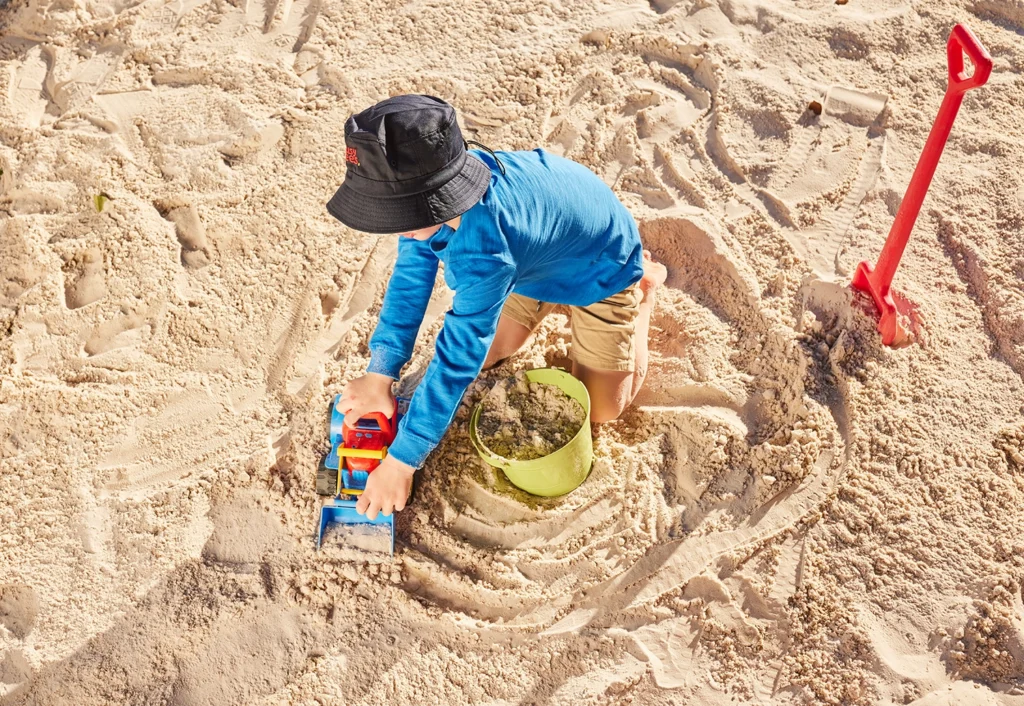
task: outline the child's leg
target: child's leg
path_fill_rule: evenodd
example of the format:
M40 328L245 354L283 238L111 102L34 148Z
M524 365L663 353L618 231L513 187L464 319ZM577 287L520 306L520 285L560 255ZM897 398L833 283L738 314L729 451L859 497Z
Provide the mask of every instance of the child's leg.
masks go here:
M649 350L649 336L650 322L656 297L656 289L664 283L667 277L667 270L664 265L653 261L650 256L650 252L644 250L644 274L639 284L643 297L639 307L639 313L636 324L636 360L629 399L629 404L635 399L641 388L648 372Z
M635 398L646 378L648 366L648 337L656 290L665 280L667 272L662 264L653 262L645 250L644 275L638 286L642 298L630 317L628 307L599 309L589 313L585 308L580 315L580 334L586 333L586 339L591 339L597 332L603 339L599 344L589 343L589 349L576 354L572 373L585 384L591 399L591 419L595 424L616 419ZM633 350L625 360L614 354L616 347L621 354L624 336ZM574 349L577 344L576 323L574 319ZM588 330L584 330L584 322L589 322ZM613 302L622 295L610 298Z
M597 369L574 361L572 374L587 387L591 402L591 422L596 423L606 422L616 419L631 401L629 397L634 373L630 371L614 371Z
M532 333L543 319L552 309L553 305L513 293L507 300L500 317L498 327L482 369L486 370L497 366L520 349L527 341Z
M483 369L488 370L499 365L516 352L523 346L532 334L532 330L528 328L511 317L503 314L500 318L496 333L484 363Z

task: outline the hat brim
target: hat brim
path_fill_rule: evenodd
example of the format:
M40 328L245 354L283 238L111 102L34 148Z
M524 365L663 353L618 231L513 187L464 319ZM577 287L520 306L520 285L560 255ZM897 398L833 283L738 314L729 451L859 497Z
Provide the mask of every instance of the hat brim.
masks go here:
M327 210L346 226L364 232L378 234L391 234L424 228L446 222L468 211L486 193L491 177L491 171L477 156L467 152L463 168L450 180L438 188L417 194L391 197L373 197L355 191L348 182L344 182L327 204Z

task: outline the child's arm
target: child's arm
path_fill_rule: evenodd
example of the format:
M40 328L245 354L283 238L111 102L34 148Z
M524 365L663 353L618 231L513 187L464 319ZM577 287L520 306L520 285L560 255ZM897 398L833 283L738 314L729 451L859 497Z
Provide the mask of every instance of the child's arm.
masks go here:
M382 374L397 380L401 369L410 358L420 326L434 286L438 265L438 259L431 249L428 241L421 241L410 238L399 238L398 257L387 288L377 326L369 342L371 359L366 372Z
M400 371L410 357L423 316L433 289L439 262L427 242L400 237L398 248L398 257L386 291L378 323L370 342L371 358L366 375L351 381L346 386L337 405L338 411L344 413L346 423L353 425L361 417L372 412L390 414L393 408L392 379L398 379Z
M413 397L408 413L401 422L398 435L389 452L395 459L418 469L446 432L468 386L479 374L494 336L503 305L514 285L516 270L512 263L492 257L475 256L469 261L459 262L458 280L467 283L456 291L451 310L447 313L436 343L434 356Z
M468 261L460 260L458 264L458 284L451 311L447 313L436 343L434 356L412 399L408 413L400 423L398 434L386 457L368 478L366 487L357 504L357 511L374 520L379 511L387 514L404 508L410 492L413 475L446 432L468 386L479 374L494 336L503 306L514 285L516 272L514 265L496 256L472 256Z

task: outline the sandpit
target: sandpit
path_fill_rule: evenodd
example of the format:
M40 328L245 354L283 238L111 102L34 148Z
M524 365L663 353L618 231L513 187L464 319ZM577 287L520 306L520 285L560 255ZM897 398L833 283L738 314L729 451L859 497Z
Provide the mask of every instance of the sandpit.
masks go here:
M0 694L2 706L481 704L916 704L1020 704L1024 696L1024 336L1023 15L1016 0L777 2L758 0L448 3L11 0L0 9ZM480 460L467 438L470 411L496 382L524 369L565 364L570 333L563 313L549 315L523 351L473 384L442 444L419 473L413 504L397 516L397 553L314 548L316 467L327 446L326 411L333 395L362 370L397 243L344 229L323 208L344 175L343 123L350 113L404 91L438 95L457 106L465 135L495 149L546 149L584 163L609 183L638 220L645 245L670 272L656 299L648 380L634 409L594 431L595 466L584 484L564 498L532 499ZM945 90L945 39L955 22L968 22L996 58L990 85L967 95L894 285L922 309L923 343L888 350L846 286L858 262L876 258ZM440 276L399 392L410 394L428 362L451 296Z

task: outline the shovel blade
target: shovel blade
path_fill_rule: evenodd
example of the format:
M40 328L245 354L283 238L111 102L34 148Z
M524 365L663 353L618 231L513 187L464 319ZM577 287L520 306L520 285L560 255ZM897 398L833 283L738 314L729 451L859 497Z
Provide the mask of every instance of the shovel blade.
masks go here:
M878 328L883 344L892 347L903 347L912 343L920 337L920 318L917 305L876 280L874 268L867 261L859 263L851 284L853 290L867 293L874 303L878 316Z
M393 557L395 539L394 516L379 514L373 521L356 511L356 500L336 498L321 506L316 543L317 550L321 548L327 529L331 524L354 525L382 525L388 527L390 539L390 553Z

